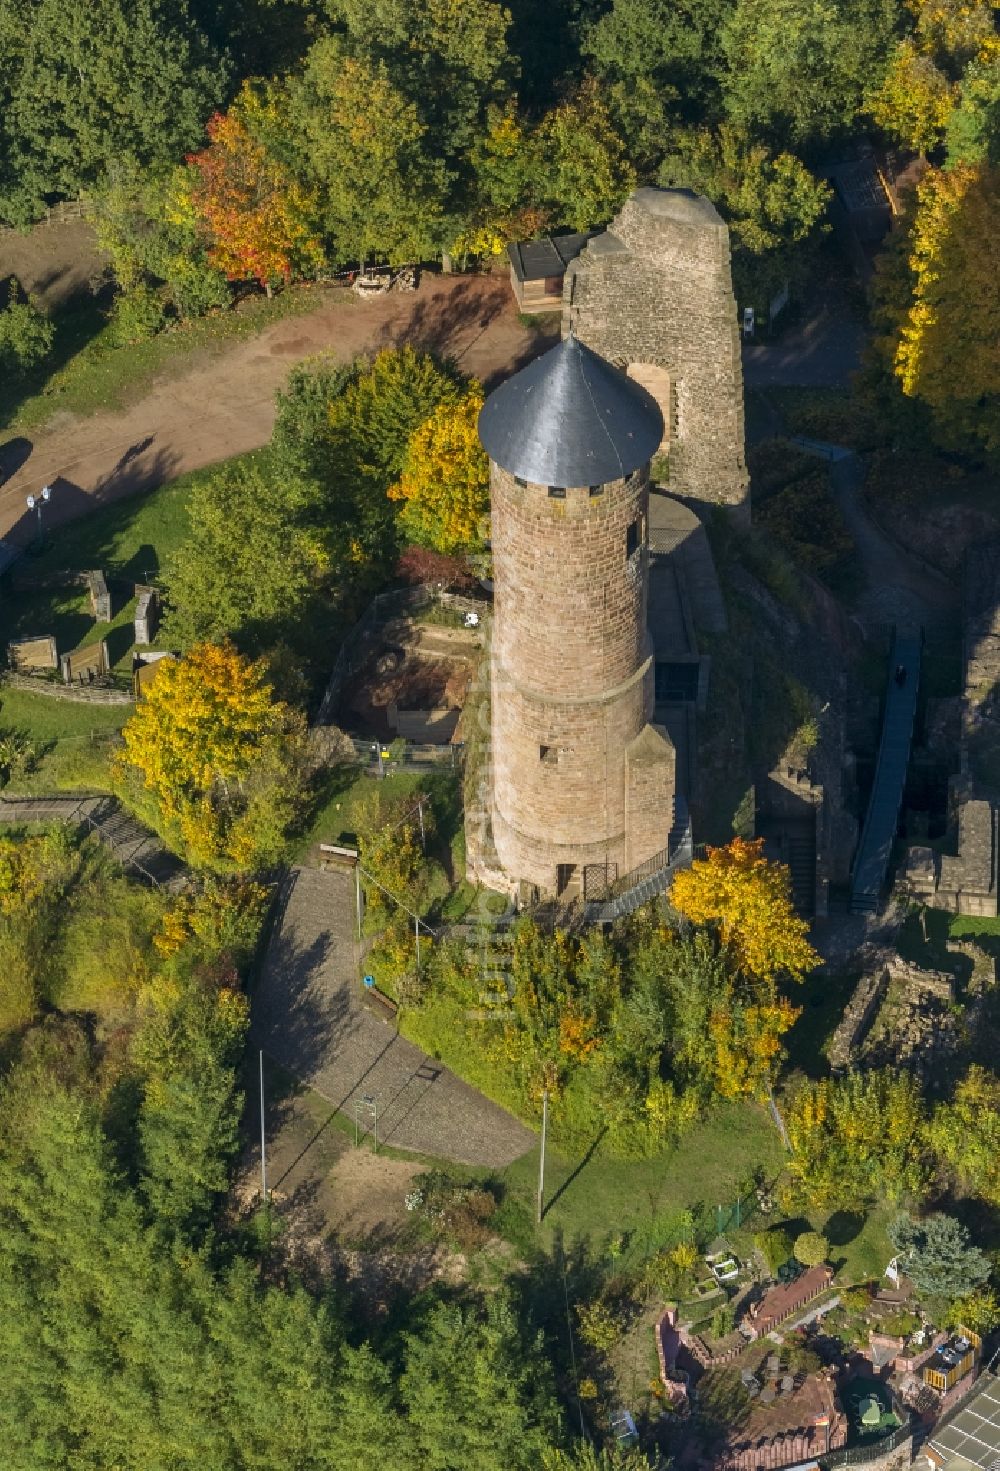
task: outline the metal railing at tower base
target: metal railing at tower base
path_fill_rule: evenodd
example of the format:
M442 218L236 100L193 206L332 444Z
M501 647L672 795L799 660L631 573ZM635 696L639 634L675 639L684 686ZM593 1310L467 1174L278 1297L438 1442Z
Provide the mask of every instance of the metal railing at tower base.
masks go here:
M629 872L616 878L597 891L592 890L584 895L584 914L587 923L605 923L621 918L666 891L675 872L691 864L694 854L693 836L690 819L684 799L678 796L675 803L675 819L668 841L668 846Z

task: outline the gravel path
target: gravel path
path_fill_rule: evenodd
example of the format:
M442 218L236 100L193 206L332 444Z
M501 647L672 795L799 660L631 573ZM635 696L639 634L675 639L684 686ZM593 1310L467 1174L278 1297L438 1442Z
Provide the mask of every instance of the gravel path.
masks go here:
M253 1042L334 1106L353 1116L355 1103L365 1094L377 1100L379 1140L396 1147L470 1164L504 1167L532 1147L536 1138L530 1130L401 1037L362 1003L356 956L354 879L352 875L302 868L293 870L282 898L283 906L253 999Z

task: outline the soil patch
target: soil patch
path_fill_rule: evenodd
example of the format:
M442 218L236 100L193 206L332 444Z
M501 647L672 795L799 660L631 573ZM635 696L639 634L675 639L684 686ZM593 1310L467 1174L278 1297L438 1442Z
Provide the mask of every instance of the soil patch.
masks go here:
M93 229L86 221L77 219L49 225L39 224L27 233L4 229L0 231L0 281L15 276L25 291L38 298L40 304L50 311L62 305L72 296L90 289L92 281L102 274L106 258L98 248Z
M225 352L189 362L185 373L159 381L143 399L119 412L50 424L33 436L25 462L0 488L0 535L24 544L34 536L35 524L24 497L46 482L55 490L46 514L48 529L86 514L93 506L145 491L213 462L258 448L269 441L275 416L275 397L294 362L325 352L342 361L404 343L454 359L461 369L489 383L525 364L555 340L522 325L506 278L486 275L475 277L424 277L417 292L361 302L347 288L328 288L315 312L277 320L252 339L240 341Z

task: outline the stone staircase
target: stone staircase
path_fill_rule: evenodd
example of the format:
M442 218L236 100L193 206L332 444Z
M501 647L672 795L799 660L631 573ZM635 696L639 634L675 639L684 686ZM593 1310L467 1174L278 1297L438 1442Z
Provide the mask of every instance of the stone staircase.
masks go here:
M181 860L167 850L157 837L126 812L115 798L105 795L49 795L36 797L0 798L0 823L26 823L63 822L84 828L98 838L125 871L155 887L175 891L183 887L187 880L187 871Z

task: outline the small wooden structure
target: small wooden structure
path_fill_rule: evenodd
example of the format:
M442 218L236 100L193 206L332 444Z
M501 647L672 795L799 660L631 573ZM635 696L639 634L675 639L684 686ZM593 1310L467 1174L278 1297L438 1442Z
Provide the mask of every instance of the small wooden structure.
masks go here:
M91 610L96 621L100 623L109 623L112 618L112 604L110 594L103 571L99 570L90 570L85 573L86 582L90 598Z
M176 659L177 655L169 651L149 651L144 653L134 653L132 670L134 695L137 700L143 695L156 676L163 661Z
M507 247L510 263L511 285L520 309L525 313L561 311L564 274L568 264L578 256L589 239L598 232L566 234L533 241L512 243Z
M134 619L134 644L139 645L148 645L154 641L159 620L159 595L155 588L141 584L136 584L135 591L137 603Z
M63 680L65 684L89 683L108 674L110 667L106 641L102 641L61 656L60 663Z
M55 638L49 635L44 636L34 636L12 641L8 644L8 664L14 672L27 673L58 668L59 663Z

